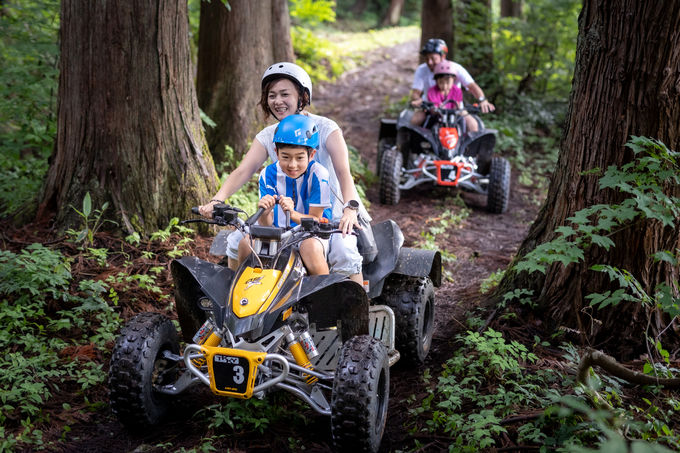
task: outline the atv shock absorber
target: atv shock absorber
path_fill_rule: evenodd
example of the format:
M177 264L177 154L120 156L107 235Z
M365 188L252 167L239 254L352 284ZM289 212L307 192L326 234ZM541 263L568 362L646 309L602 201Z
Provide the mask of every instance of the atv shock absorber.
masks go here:
M290 351L294 358L296 363L301 366L310 370L314 370L310 362L306 352L292 331L285 336ZM318 378L304 373L302 376L307 384L311 385L317 382Z
M193 337L193 341L195 344L207 346L211 347L218 346L222 338L221 336L215 328L215 326L209 318L208 318L202 326ZM204 356L192 358L192 363L198 368L200 368L206 364L206 360Z

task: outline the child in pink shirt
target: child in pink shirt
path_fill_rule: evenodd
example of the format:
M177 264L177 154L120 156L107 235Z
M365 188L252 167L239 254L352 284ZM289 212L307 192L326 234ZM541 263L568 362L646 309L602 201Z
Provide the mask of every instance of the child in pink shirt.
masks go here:
M445 108L452 108L450 109L462 108L462 103L463 99L462 90L457 86L455 72L451 61L443 60L435 66L434 73L435 85L429 88L427 92L427 99L437 107L441 106ZM446 105L442 105L446 100L451 100Z

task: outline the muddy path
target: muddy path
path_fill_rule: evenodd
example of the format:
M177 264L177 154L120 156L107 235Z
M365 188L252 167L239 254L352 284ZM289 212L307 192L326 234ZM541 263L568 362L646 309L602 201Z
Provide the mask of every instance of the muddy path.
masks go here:
M415 447L414 436L407 430L408 410L415 405L409 397L419 401L428 393L421 377L427 368L435 377L454 348L455 335L465 330L465 320L484 297L479 291L481 282L495 271L507 267L539 208L527 201L530 190L517 185L514 173L509 210L504 216L486 213L484 198L441 188L421 187L404 193L398 206L383 206L378 202L376 184L367 188L369 211L376 222L388 219L396 221L404 232L406 246L423 247L426 240L420 232L438 228L430 240L450 259L445 260L445 279L436 292L436 327L431 354L419 369L403 367L398 363L391 371L389 416L380 452L409 451ZM137 431L124 428L108 410L99 410L89 419L71 423L70 432L54 451L65 452L132 452L199 451L207 443L217 451L242 452L326 452L331 450L331 434L328 420L286 394L276 395L269 402L297 412L297 416L282 422L274 407L261 404L258 417L275 419L261 433L249 427L207 427L206 415L195 415L198 410L218 402L206 388L196 388L180 397L177 413L166 423L156 428ZM365 55L364 65L343 75L336 82L316 84L312 111L336 120L342 128L348 143L355 147L371 169L375 169L379 120L389 105L401 100L407 95L418 56L418 42L413 41ZM421 451L448 451L446 439L430 438L425 435L416 439L427 448Z

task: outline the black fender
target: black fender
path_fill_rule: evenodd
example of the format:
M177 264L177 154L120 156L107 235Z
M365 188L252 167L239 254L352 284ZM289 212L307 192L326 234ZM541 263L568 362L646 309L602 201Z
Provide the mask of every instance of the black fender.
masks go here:
M490 164L497 138L497 131L493 129L484 129L466 134L462 138L459 149L459 153L466 157L472 157L477 160L478 170L479 174L488 174L490 170Z
M397 132L397 119L389 119L381 118L380 123L379 135L378 140L385 138L393 137L396 138Z
M191 341L194 334L206 320L206 313L198 306L198 302L202 297L210 298L217 323L221 329L226 307L226 301L235 272L224 266L206 261L193 256L190 256L171 261L171 271L174 285L175 303L179 321L183 337L187 342Z
M393 273L414 277L429 277L435 287L441 286L442 269L440 252L431 250L407 248L405 247L400 250L398 261Z

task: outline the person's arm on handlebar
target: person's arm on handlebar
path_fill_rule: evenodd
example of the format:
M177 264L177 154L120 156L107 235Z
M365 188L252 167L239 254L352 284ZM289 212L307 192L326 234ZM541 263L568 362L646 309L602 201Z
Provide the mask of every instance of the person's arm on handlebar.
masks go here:
M484 113L491 112L495 110L495 106L487 100L482 89L477 83L473 82L468 85L467 88L474 97L478 101L480 110Z
M265 195L258 201L258 208L262 208L266 210L260 217L258 221L260 225L267 226L271 226L273 222L273 207L276 205L277 201L275 197L271 195Z
M224 201L233 194L246 183L265 161L268 156L266 149L257 139L254 139L250 148L239 165L226 179L219 190L208 203L199 206L199 213L205 217L212 218L213 207L216 203Z
M324 207L314 206L309 206L309 214L305 214L298 212L294 210L294 204L293 200L289 197L280 197L279 204L284 212L290 212L291 221L300 224L302 218L312 218L317 221L323 216Z

